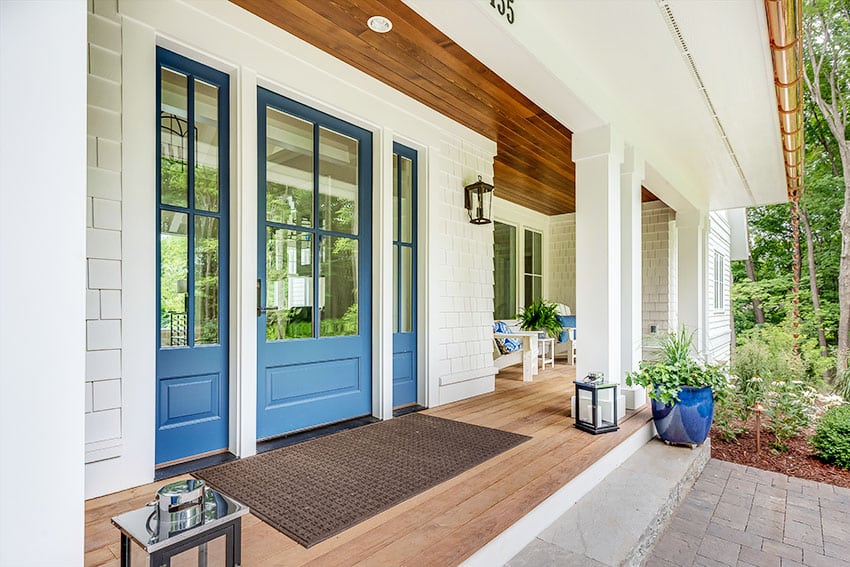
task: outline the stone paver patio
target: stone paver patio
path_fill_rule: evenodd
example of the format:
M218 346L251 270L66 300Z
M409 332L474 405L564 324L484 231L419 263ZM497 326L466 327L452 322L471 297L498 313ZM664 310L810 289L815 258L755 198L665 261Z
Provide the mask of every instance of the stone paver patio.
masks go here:
M711 459L692 489L673 515L668 526L660 536L645 564L652 567L685 566L764 566L787 567L803 565L810 566L850 567L850 489L791 477L781 474Z

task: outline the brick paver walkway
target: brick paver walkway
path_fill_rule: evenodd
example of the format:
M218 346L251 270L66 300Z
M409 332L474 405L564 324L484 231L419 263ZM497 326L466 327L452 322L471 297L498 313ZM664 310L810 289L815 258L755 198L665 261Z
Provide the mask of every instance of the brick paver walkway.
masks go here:
M781 474L711 459L687 496L674 514L667 528L659 537L646 565L651 567L682 566L765 566L786 567L803 565L812 566L850 567L850 489L791 477Z

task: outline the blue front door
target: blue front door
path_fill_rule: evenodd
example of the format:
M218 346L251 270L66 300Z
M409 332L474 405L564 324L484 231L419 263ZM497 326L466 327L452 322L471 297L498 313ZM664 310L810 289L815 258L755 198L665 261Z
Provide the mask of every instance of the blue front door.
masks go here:
M228 444L228 272L227 268L228 218L228 75L162 49L157 49L157 204L158 208L157 271L156 447L155 461L160 464L227 449Z
M417 151L394 142L393 153L393 204L394 208L393 239L394 294L393 313L393 408L413 404L417 401L417 377L416 290L417 256L416 252L417 216L416 206L417 198Z
M371 413L371 134L363 129L261 88L258 92L258 238L257 322L258 348L257 437L263 439Z

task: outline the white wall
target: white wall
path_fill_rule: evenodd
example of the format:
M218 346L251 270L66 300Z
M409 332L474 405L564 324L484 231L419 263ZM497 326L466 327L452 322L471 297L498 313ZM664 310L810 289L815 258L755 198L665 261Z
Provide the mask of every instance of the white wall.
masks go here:
M89 144L113 151L89 165L90 263L116 262L121 272L103 287L89 283L89 326L119 328L123 339L89 344L90 351L119 357L120 373L112 366L95 373L90 362L91 417L101 413L121 416L118 424L89 417L89 463L86 468L86 496L90 497L151 481L153 477L155 358L155 195L154 191L155 135L155 46L160 45L228 73L231 79L231 412L231 451L244 456L255 452L256 330L254 295L256 275L256 88L260 85L371 130L374 138L373 268L385 269L391 242L380 237L390 233L392 216L385 211L392 189L386 166L392 138L420 150L420 219L428 219L420 229L420 373L429 379L420 392L420 401L432 406L494 389L490 327L492 316L492 228L469 225L463 205L463 186L481 176L490 181L496 144L224 0L121 2L95 1L90 16ZM390 365L380 363L387 348L387 314L392 312L385 272L376 272L373 284L374 321L373 412L386 417ZM98 405L98 383L120 386L121 404ZM121 255L115 259L115 248L97 243L119 238ZM101 225L95 205L107 212ZM115 318L116 299L121 301L121 317ZM113 218L116 209L122 214L120 227ZM112 128L101 131L101 118ZM114 138L116 118L121 138ZM120 163L113 161L115 149L120 153Z
M34 2L6 0L0 2L0 314L0 448L0 566L62 566L83 564L84 532L83 447L84 443L85 253L85 194L86 14L83 0Z
M436 287L431 289L432 300L443 304L437 324L437 359L432 371L439 375L439 397L436 405L491 391L495 389L495 370L493 366L492 324L493 320L493 224L476 225L470 224L464 204L463 187L476 181L478 174L492 183L492 158L477 148L456 138L447 137L442 141L440 157L442 171L439 188L440 197L434 201L439 204L433 221L430 241L436 263Z

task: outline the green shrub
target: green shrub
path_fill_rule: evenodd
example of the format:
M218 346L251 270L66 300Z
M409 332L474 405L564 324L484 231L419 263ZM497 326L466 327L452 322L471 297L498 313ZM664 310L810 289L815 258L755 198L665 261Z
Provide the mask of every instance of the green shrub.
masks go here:
M831 409L824 415L817 427L815 435L810 442L822 460L836 465L843 468L850 469L850 405L845 404Z
M788 451L786 442L797 435L810 424L816 393L814 389L797 380L775 380L767 385L764 404L766 409L766 428L775 434L776 440L772 444L772 448L782 451Z

